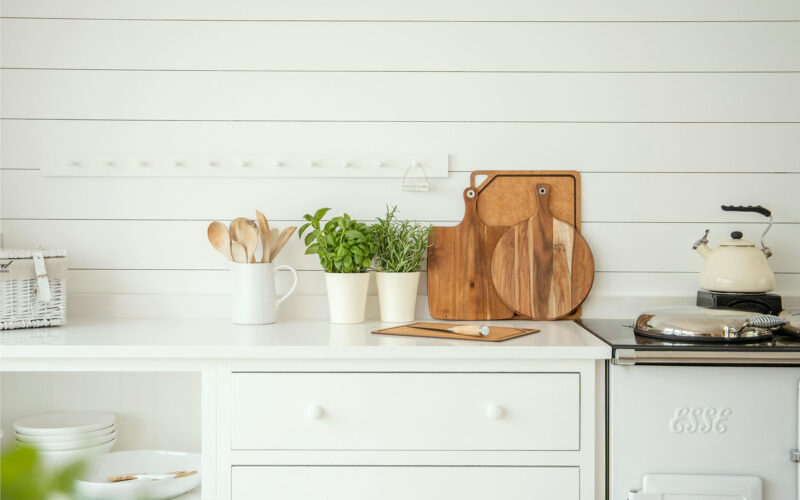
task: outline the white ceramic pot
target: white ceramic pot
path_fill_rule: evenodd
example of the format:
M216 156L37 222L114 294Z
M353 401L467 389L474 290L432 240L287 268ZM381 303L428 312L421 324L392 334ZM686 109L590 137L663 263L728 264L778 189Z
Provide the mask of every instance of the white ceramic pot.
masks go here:
M346 324L361 323L365 321L366 304L370 273L325 273L330 315L330 322L335 323Z
M294 290L297 284L297 273L293 267L286 265L275 266L271 263L230 263L232 278L232 321L237 324L267 324L274 323L277 318L277 308ZM293 283L287 292L280 297L276 297L276 288L275 279L279 270L289 270L293 275Z
M401 273L377 272L376 276L379 299L381 321L385 322L406 323L414 321L415 317L415 310L420 272Z

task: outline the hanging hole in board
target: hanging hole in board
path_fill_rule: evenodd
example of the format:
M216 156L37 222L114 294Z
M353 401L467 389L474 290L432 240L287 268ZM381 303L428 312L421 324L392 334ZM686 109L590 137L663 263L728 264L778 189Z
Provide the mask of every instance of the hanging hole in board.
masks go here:
M474 198L476 195L475 191L472 189L471 189L467 191L466 194L468 198Z
M402 180L402 191L409 191L426 192L430 190L430 185L425 168L417 161L412 161L405 171ZM415 168L419 168L422 172L424 179L412 180L409 179L409 172Z
M544 187L539 187L538 189L538 193L541 195L543 195L547 193L547 189Z

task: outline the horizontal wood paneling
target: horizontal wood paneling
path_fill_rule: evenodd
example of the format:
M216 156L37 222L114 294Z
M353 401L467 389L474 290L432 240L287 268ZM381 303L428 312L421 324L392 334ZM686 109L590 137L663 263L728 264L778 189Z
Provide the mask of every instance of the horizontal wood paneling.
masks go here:
M110 21L6 19L2 21L2 61L3 67L123 69L140 68L174 70L239 70L484 71L773 71L800 70L800 23L433 23L372 23L220 22L216 23L141 21Z
M408 0L400 2L393 0L349 0L332 2L323 0L228 0L223 2L212 0L139 0L132 2L121 0L3 0L2 16L158 19L286 19L313 20L500 20L509 21L532 20L739 20L759 20L800 19L800 6L794 0L708 0L700 2L692 0L675 0L668 2L621 0L610 2L600 2L593 0L573 0L551 1L497 0L490 2L447 0Z
M100 221L4 220L4 244L9 247L31 247L40 246L70 249L69 265L73 268L100 269L225 269L224 260L206 242L206 221ZM711 229L712 245L728 237L731 231L742 229L748 239L758 240L762 226L715 223L586 223L582 225L582 232L593 251L596 271L677 272L698 272L702 265L702 258L690 249L693 242L701 236L706 228ZM779 224L769 233L768 242L776 253L770 260L774 272L800 273L800 266L793 249L800 247L800 224ZM293 237L278 258L278 263L287 263L305 271L321 269L315 257L303 255L302 242Z
M301 151L363 153L438 151L450 153L450 171L469 171L481 169L570 169L583 171L696 172L800 172L800 124L671 124L545 123L266 123L72 121L0 121L3 140L1 168L27 169L41 167L43 154L55 152L218 152Z
M2 113L7 118L167 119L228 120L527 121L637 121L694 122L739 121L772 122L800 121L800 73L768 74L593 74L359 73L135 72L91 71L3 70Z
M327 190L321 195L316 188L321 180L312 178L284 179L146 178L70 178L44 177L36 170L7 170L0 173L2 180L2 213L4 218L68 219L151 219L231 220L240 216L255 217L253 209L257 208L274 220L296 220L324 205L349 214L357 219L371 220L383 213L386 204L397 204L403 217L419 220L461 221L464 211L461 193L469 184L469 173L453 172L448 178L432 180L432 191L425 193L400 191L400 180L349 178L324 180ZM583 173L582 178L582 220L598 222L739 222L760 223L767 220L758 215L724 212L719 209L721 204L754 205L762 203L773 211L775 222L800 222L800 212L796 210L795 194L800 192L800 174L757 174ZM764 192L770 192L770 198L765 201Z
M229 293L230 273L224 270L170 270L158 271L136 270L84 270L70 270L68 285L69 293L80 294L224 294ZM597 272L590 296L616 296L620 297L635 296L663 297L691 295L697 289L697 274L693 272L673 273L624 272ZM298 285L294 293L300 295L326 295L324 275L322 271L299 271ZM800 273L780 273L776 275L777 287L785 295L800 295ZM277 284L278 294L286 291L292 282L289 273L279 273ZM418 295L426 295L427 272L422 271ZM374 278L370 282L369 295L377 295Z

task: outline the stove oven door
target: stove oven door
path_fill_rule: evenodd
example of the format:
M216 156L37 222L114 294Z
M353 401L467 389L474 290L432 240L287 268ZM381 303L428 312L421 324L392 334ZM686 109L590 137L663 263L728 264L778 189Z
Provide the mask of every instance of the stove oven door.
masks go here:
M798 447L798 386L800 367L716 366L662 366L638 365L611 365L609 377L609 441L608 446L609 500L631 500L671 499L724 499L751 500L751 496L723 489L698 491L696 496L674 496L696 493L685 489L672 492L653 490L645 476L653 478L679 475L756 477L762 481L762 493L755 499L772 500L798 499L798 467L792 451Z

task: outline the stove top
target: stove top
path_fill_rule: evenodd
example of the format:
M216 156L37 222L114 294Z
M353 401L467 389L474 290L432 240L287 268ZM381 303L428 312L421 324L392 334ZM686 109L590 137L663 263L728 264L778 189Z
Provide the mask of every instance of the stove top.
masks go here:
M632 326L634 321L630 319L583 319L578 321L583 327L608 344L615 350L620 349L631 349L639 351L690 351L755 352L800 352L800 338L778 331L771 340L751 343L732 343L716 342L712 343L690 342L681 342L662 340L635 335Z

